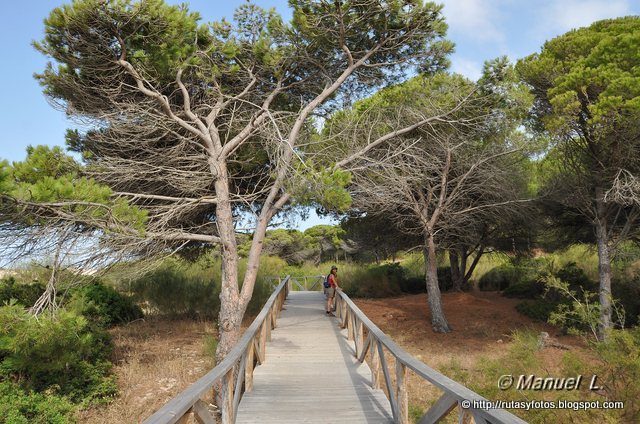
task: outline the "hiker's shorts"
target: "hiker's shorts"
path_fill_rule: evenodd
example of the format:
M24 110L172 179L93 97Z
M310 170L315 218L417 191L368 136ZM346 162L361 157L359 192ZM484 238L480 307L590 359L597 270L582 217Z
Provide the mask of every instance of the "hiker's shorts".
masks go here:
M335 288L331 287L327 288L324 288L324 292L327 298L333 298L335 295Z

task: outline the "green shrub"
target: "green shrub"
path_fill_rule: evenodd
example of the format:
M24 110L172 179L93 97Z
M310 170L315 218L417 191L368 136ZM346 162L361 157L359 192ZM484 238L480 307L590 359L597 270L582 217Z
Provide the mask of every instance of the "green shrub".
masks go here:
M172 318L184 317L193 318L217 319L220 308L219 296L221 287L221 260L216 256L210 254L203 256L192 262L186 260L173 258L165 260L162 265L138 279L131 282L130 289L136 300L147 308L149 313L166 316ZM247 316L255 315L260 311L272 291L271 284L267 277L277 277L285 274L287 266L285 261L276 257L264 256L260 258L260 263L252 297L247 309ZM239 279L241 282L246 270L246 260L242 259L239 265Z
M403 269L398 263L364 267L343 267L344 271L339 274L339 278L340 284L346 294L352 297L359 298L378 298L396 296L401 294L400 284L403 279Z
M569 284L570 289L580 289L584 291L594 291L598 289L597 284L592 281L588 276L585 271L574 262L569 262L553 274L559 279Z
M20 382L23 388L68 396L73 402L92 402L114 395L116 391L115 382L108 375L111 364L107 360L111 352L110 340L107 333L89 325L87 319L62 309L55 315L42 315L36 319L17 304L13 303L0 308L0 377Z
M524 278L519 280L517 279L504 290L503 294L508 297L527 298L534 298L539 296L543 294L545 286L541 281L535 278Z
M560 303L558 302L553 302L542 299L538 299L522 302L516 305L516 310L522 314L536 320L547 322L552 314L558 307Z
M485 291L501 291L507 289L509 286L520 278L520 274L522 270L517 268L510 264L506 264L494 268L485 273L479 280L479 289Z
M403 279L400 283L400 290L404 293L412 294L425 293L426 291L426 285L425 276L419 277L412 277Z
M247 307L246 313L245 313L247 317L255 317L260 311L270 296L272 292L272 287L269 281L265 278L260 277L256 280L253 292L252 297Z
M620 304L624 309L625 313L625 327L636 326L640 324L640 276L631 279L621 278L616 278L612 283L612 293L614 298L617 299Z
M172 261L145 275L132 283L132 290L136 299L147 304L151 313L168 316L172 318L185 317L194 318L198 317L212 319L217 317L220 305L219 301L220 285L211 279L205 279L200 276L190 274L183 264Z
M113 288L105 285L99 282L94 282L89 285L84 286L75 291L70 301L70 306L77 312L85 316L89 320L108 326L129 322L143 317L143 313L140 307L129 297L123 295Z
M73 414L75 408L73 404L63 397L49 394L38 393L21 389L18 385L7 381L0 381L0 424L63 424L75 422Z
M640 374L640 327L629 330L612 330L605 341L594 343L594 349L601 364L597 372L600 381L605 383L604 385L608 400L622 400L626 403L624 410L620 411L624 422L640 422Z
M9 277L0 280L0 305L7 303L12 299L16 300L20 304L24 306L32 306L42 294L45 290L45 284L35 282L28 284L23 284L17 283L15 277Z

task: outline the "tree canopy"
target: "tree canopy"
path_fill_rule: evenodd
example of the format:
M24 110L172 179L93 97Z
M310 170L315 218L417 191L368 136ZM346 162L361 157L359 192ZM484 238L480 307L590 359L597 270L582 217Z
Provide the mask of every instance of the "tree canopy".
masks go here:
M440 6L424 1L329 0L290 0L294 18L287 23L273 10L264 10L249 2L239 7L232 19L202 24L200 14L189 11L187 5L171 6L160 0L78 0L53 10L45 22L45 37L34 46L52 60L37 77L49 98L73 118L82 122L86 131L68 131L67 146L81 155L84 166L73 169L73 178L55 174L47 184L68 186L83 199L42 198L30 203L19 197L14 198L25 213L47 219L48 225L79 223L95 230L107 247L132 255L147 256L201 244L220 246L223 260L219 356L223 356L238 338L241 319L252 293L266 230L273 217L301 204L317 203L329 208L346 208L351 200L345 188L351 181L347 165L379 146L393 142L393 137L430 121L425 115L419 122L404 122L364 144L357 140L340 148L340 156L323 154L318 129L319 119L415 72L431 73L444 68L453 45L444 38L446 28ZM239 282L237 231L251 232L247 271ZM89 202L81 185L92 184L91 190L103 197L97 202Z
M636 176L640 174L640 90L640 17L628 17L597 22L589 27L571 31L546 43L540 52L521 60L516 67L523 80L531 87L536 100L530 116L531 128L552 140L552 157L548 162L552 171L545 182L550 201L561 205L565 212L585 219L591 224L597 242L599 259L601 319L600 336L604 337L606 330L611 327L611 253L621 241L637 235L637 223L640 216L640 186Z

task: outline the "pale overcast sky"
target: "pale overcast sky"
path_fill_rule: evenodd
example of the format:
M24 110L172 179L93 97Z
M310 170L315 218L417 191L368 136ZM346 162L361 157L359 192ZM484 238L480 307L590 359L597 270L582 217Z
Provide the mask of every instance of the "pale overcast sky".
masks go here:
M444 11L449 27L448 38L456 43L456 52L451 56L452 70L474 79L479 76L484 61L505 54L513 61L539 50L544 41L577 27L586 26L601 19L640 14L640 0L443 0ZM66 2L59 0L26 0L19 2L4 2L0 19L0 34L4 47L0 76L3 100L0 104L0 159L19 160L24 159L26 145L33 144L63 145L64 130L71 126L63 113L52 108L47 102L32 74L44 70L46 59L31 47L31 41L43 38L43 20L53 8ZM205 22L225 17L231 17L236 6L242 4L245 0L204 0L182 1L169 0L169 4L189 3L191 10L200 12ZM257 0L253 2L265 8L274 7L286 18L290 17L286 0ZM318 222L313 217L309 222L300 224L303 229Z

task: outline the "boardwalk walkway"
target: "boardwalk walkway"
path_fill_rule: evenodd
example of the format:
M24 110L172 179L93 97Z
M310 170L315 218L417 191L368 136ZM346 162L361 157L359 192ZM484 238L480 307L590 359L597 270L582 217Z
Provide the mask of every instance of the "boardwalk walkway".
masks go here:
M393 421L389 403L382 390L373 390L370 385L372 373L366 363L359 363L354 356L354 344L346 338L346 330L340 330L337 319L326 317L323 306L324 298L321 292L290 292L276 329L272 332L265 363L254 370L254 386L252 391L245 393L239 405L236 423L388 423Z

